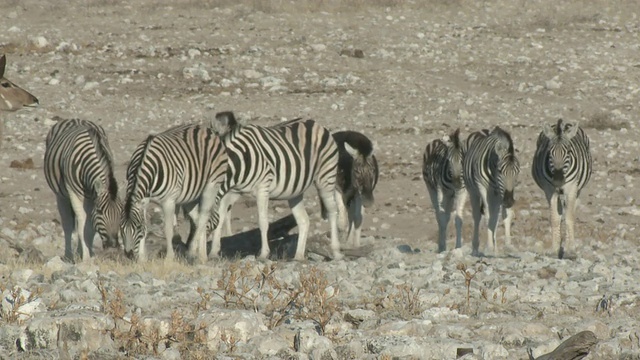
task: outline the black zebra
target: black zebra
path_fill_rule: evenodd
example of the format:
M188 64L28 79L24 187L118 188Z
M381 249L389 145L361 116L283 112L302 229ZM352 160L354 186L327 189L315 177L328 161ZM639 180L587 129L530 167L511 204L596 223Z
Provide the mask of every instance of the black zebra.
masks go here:
M443 140L437 139L428 144L425 149L423 159L423 178L429 193L436 216L439 231L438 252L446 251L446 232L450 217L455 208L456 248L460 248L462 244L462 216L467 194L464 183L463 174L463 161L466 150L466 144L460 138L460 129L456 129L448 138Z
M145 243L146 233L145 214L148 201L156 202L161 206L164 214L164 230L167 243L167 253L166 258L171 259L174 255L172 244L173 231L177 206L182 206L189 209L189 217L196 223L196 229L193 235L194 242L190 243L189 251L192 256L197 256L199 261L205 262L207 258L206 247L206 228L210 211L214 205L217 190L224 178L227 162L225 150L220 140L209 128L197 125L181 125L155 135L151 135L139 145L132 155L127 171L127 190L120 233L122 237L126 253L130 256L135 255L142 261L146 259Z
M574 219L577 199L582 189L586 186L590 179L593 165L590 150L589 138L577 122L569 122L559 119L555 125L545 124L538 138L532 165L532 175L536 183L545 193L550 209L550 215L553 249L558 249L558 257L562 258L574 251ZM561 241L561 215L565 215L566 239ZM564 196L564 203L560 200Z
M467 139L467 150L463 162L463 179L469 194L474 222L474 227L472 245L472 255L479 256L479 223L484 212L488 210L487 225L488 229L487 250L495 255L499 254L496 238L496 231L501 207L505 226L506 244L510 245L511 241L510 234L511 221L513 216L514 192L520 170L519 162L516 156L512 138L508 132L496 126L492 131L484 130L472 133Z
M339 194L338 205L338 217L344 230L348 221L347 241L355 247L360 247L361 230L364 216L364 208L370 207L374 202L373 192L378 182L379 172L377 160L374 154L374 147L370 139L363 134L355 131L340 131L332 134L338 148L339 154L336 189Z
M96 232L100 235L104 247L118 247L118 229L122 207L122 203L118 196L118 188L113 169L113 159L106 135L102 127L92 122L78 119L60 121L51 127L46 139L46 148L44 158L44 172L48 185L55 194L65 236L65 257L70 260L74 260L72 242L75 237L78 241L78 252L84 262L93 254L93 239Z
M309 227L309 219L303 203L303 193L313 184L316 188L324 206L323 217L328 217L331 229L331 246L334 258L342 258L338 236L335 194L338 156L338 149L329 131L312 120L296 119L276 126L266 127L239 124L232 112L220 112L211 124L220 135L227 149L229 161L225 180L218 193L219 210L216 214L212 253L217 257L220 247L221 227L219 221L223 221L232 205L242 194L251 193L256 197L261 238L260 258L267 258L270 252L267 235L268 223L268 199L287 200L298 225L299 233L295 259L302 260L304 256Z

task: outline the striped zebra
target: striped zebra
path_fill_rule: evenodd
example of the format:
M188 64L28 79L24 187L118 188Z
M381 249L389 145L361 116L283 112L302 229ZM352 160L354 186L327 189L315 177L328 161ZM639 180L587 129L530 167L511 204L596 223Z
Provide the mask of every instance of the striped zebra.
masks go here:
M563 258L569 253L573 257L574 245L574 219L577 199L581 191L589 181L592 173L592 158L590 153L589 138L577 122L569 122L559 119L555 125L545 124L538 138L532 165L532 175L536 183L545 193L550 209L550 217L553 249L558 249L558 258ZM565 240L561 241L561 215L565 217L566 236ZM564 202L560 201L564 196Z
M446 251L446 232L451 214L455 207L456 248L460 248L462 244L462 214L467 195L463 178L463 161L466 150L466 144L460 138L460 129L456 129L448 138L443 140L437 139L428 144L425 149L423 159L423 178L429 193L436 216L439 231L438 252Z
M356 247L360 247L361 230L364 217L364 209L374 204L373 192L378 182L379 172L377 160L374 154L374 146L370 139L363 134L355 131L340 131L332 134L338 148L339 155L336 188L338 195L337 203L338 207L338 216L342 229L346 229L348 224L347 242Z
M508 132L496 126L492 131L484 130L472 133L467 139L467 150L463 162L463 180L468 190L474 222L472 246L472 256L479 256L479 226L482 215L488 210L487 226L488 230L487 247L488 253L500 254L496 241L496 231L501 208L505 227L506 244L510 245L511 241L510 234L511 222L513 217L514 191L520 170L519 162L516 156L512 138Z
M0 58L0 111L10 111L8 112L16 111L25 107L37 107L39 103L37 98L25 90L16 85L6 78L4 76L6 64L6 56L2 55ZM0 120L0 146L2 145L3 137L3 132L4 122Z
M93 239L96 231L102 239L103 247L118 247L118 231L122 207L122 203L118 195L118 188L113 169L113 159L106 135L102 127L92 122L78 119L60 121L51 127L46 139L46 148L44 158L44 172L48 185L55 194L65 237L65 258L73 262L72 240L77 239L79 254L84 262L93 256Z
M127 191L124 204L124 209L120 232L127 256L136 256L140 262L146 260L145 240L147 231L145 221L146 206L150 200L160 205L164 215L164 231L167 243L167 259L172 259L174 255L172 243L176 214L180 206L185 208L196 226L193 236L194 241L189 243L189 253L200 261L205 262L207 258L206 247L206 228L210 212L214 204L217 190L224 178L227 161L225 150L219 138L207 127L196 125L180 125L155 135L148 136L136 149L132 155L127 171Z
M217 114L211 125L220 134L227 149L229 162L225 180L218 193L219 210L216 214L216 225L213 238L212 253L216 257L220 251L221 224L233 204L242 194L251 193L256 197L261 238L261 247L260 258L267 258L270 252L267 235L268 223L268 201L272 199L287 200L294 216L299 229L299 233L295 259L300 260L304 259L306 243L309 227L309 219L303 203L303 194L313 183L324 206L323 217L329 218L331 231L331 246L334 258L342 258L338 239L336 194L336 179L338 156L338 150L330 132L312 120L296 119L273 127L262 127L254 125L240 125L232 112L222 112Z

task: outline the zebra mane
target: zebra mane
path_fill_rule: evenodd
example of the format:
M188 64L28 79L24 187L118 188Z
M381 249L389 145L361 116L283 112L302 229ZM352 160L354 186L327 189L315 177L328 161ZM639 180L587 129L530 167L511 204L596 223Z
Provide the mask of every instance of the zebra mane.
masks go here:
M143 178L139 174L143 160L146 156L152 142L156 135L148 135L146 139L141 143L137 147L133 154L127 169L127 190L124 208L125 214L129 214L133 206L135 189L138 187L139 179Z
M87 128L87 132L96 146L96 154L101 164L105 174L108 194L111 200L116 200L118 195L118 185L114 175L113 157L107 140L103 133L100 133L98 129L94 128Z
M457 128L456 130L449 135L450 141L452 144L454 148L458 149L462 148L463 143L461 142L460 137L460 128Z

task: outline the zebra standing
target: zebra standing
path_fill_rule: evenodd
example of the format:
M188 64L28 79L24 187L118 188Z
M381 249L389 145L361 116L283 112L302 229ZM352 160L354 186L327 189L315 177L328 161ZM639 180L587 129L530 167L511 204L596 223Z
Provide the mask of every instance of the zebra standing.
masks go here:
M377 160L374 154L373 144L369 138L363 134L355 131L340 131L332 134L338 148L339 154L336 189L338 194L337 204L338 208L338 215L343 229L348 226L347 242L351 243L355 248L360 246L361 231L364 215L364 209L374 204L373 192L378 182L379 172Z
M496 238L496 231L501 207L505 225L506 243L510 245L510 228L513 215L512 206L514 202L514 191L520 170L519 162L516 156L512 138L508 132L496 126L492 131L484 130L472 133L467 139L467 150L463 162L463 178L465 185L468 189L474 222L472 246L472 256L479 256L479 226L482 215L488 211L487 225L488 229L487 250L495 255L499 254Z
M306 243L309 227L309 219L302 200L304 191L314 184L324 206L323 217L329 217L331 231L331 246L334 258L342 258L338 237L337 220L337 208L335 196L338 150L330 132L312 120L297 119L272 127L262 127L254 125L243 126L237 122L232 112L220 112L211 124L221 136L226 147L229 160L225 181L219 191L217 199L220 203L213 240L212 253L216 257L220 249L221 224L234 202L244 193L251 193L256 197L261 238L260 258L267 258L270 252L267 235L268 225L268 199L287 199L299 229L299 233L295 259L300 260L304 259Z
M145 214L148 201L158 203L162 208L164 216L164 230L167 243L167 259L171 259L175 256L172 245L173 231L177 206L181 205L189 211L189 217L196 223L196 229L192 239L196 240L188 245L191 256L197 256L199 261L205 262L207 258L206 247L206 228L210 211L214 205L217 189L222 181L226 170L227 159L224 147L218 137L209 128L196 125L181 125L155 135L151 135L139 145L132 155L127 171L127 190L121 227L120 231L127 256L137 255L139 261L146 261L145 241L146 235Z
M550 215L553 249L558 249L558 257L562 258L574 251L574 217L577 199L585 185L589 182L592 171L592 158L590 153L589 138L577 122L565 122L560 118L555 125L545 124L538 138L532 165L532 175L536 183L545 193L550 209ZM565 219L566 235L565 242L561 241L561 218L563 214ZM560 200L564 196L564 203Z
M460 129L456 129L445 141L437 139L426 146L423 158L423 178L429 193L436 216L439 231L438 252L446 251L446 231L455 204L456 248L460 248L462 244L462 214L467 195L463 177L463 161L466 150L466 145L460 138Z
M96 232L100 235L104 247L118 247L118 230L122 205L118 195L118 188L113 169L113 161L106 134L101 126L89 121L77 119L60 121L51 127L46 139L46 148L44 158L44 172L48 185L55 194L65 237L65 257L71 261L74 260L72 241L77 237L78 251L84 262L93 254L93 239Z

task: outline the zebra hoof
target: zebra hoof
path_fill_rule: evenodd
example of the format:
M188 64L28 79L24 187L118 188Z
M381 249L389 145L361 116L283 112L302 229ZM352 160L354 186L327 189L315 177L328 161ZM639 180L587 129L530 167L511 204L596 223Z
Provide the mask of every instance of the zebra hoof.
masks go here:
M563 249L565 248L560 248L560 250L558 252L558 258L561 259L572 260L576 260L577 258L577 254L573 251L568 251Z

